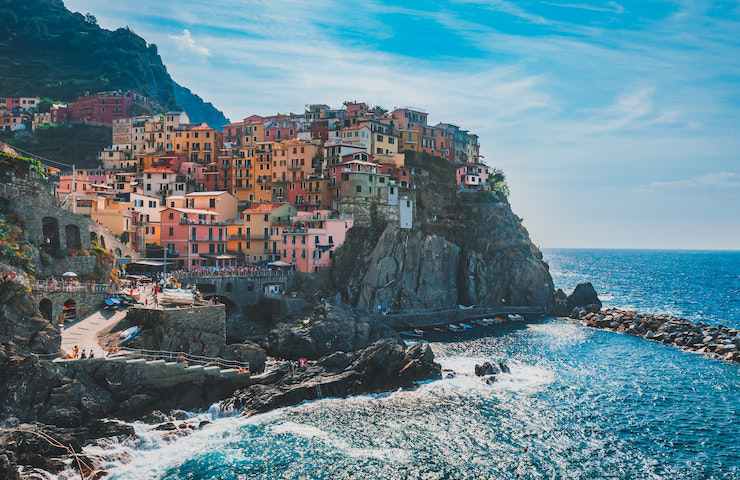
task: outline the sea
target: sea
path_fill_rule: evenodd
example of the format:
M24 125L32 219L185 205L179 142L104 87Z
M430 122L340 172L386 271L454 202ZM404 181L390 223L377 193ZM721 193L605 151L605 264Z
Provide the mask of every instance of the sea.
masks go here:
M476 330L433 341L432 346L442 367L456 371L456 377L421 383L414 389L342 399L317 400L246 419L214 408L192 416L214 422L189 436L167 441L145 424L135 423L138 440L92 447L87 452L107 456L111 480L311 479L740 479L740 366L706 358L636 337L590 329L567 320L547 319L536 323ZM740 327L740 252L605 250L557 250L544 251L557 286L569 292L578 282L592 281L606 305L654 312L667 312L694 320ZM504 359L512 371L489 387L472 374L475 362Z

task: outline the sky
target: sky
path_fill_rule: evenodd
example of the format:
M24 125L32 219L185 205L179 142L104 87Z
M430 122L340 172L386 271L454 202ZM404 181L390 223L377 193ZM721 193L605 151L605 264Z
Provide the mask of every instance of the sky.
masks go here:
M393 2L382 0L156 0L64 0L70 10L93 13L106 29L126 26L156 45L172 76L237 121L251 114L302 112L306 104L324 103L336 106L350 99L390 108L410 105L429 112L430 122L454 123L479 135L485 163L504 170L512 190L511 203L539 247L569 247L683 249L740 249L740 0L438 0Z

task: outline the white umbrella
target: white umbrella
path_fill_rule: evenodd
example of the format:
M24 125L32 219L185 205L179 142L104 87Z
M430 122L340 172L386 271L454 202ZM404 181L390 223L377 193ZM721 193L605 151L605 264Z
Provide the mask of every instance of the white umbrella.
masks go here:
M62 277L69 278L76 278L77 276L77 274L73 272L69 271L62 274Z

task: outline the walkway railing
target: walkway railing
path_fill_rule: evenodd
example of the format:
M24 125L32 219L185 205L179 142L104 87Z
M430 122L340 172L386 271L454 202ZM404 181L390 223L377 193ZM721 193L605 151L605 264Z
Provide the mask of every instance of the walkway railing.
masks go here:
M138 349L120 347L120 351L130 355L149 360L166 360L197 365L210 366L217 366L222 369L235 369L250 372L250 366L249 362L243 362L235 360L229 360L219 357L212 357L196 355L184 352L177 352L156 350Z
M90 283L75 283L53 282L37 282L32 286L33 291L48 293L55 293L59 292L70 293L107 293L112 294L116 292L116 288L108 284Z
M227 270L201 271L186 271L184 270L172 272L172 276L179 280L201 278L248 278L274 280L284 280L290 276L291 272L285 272L269 270L232 269L231 269Z

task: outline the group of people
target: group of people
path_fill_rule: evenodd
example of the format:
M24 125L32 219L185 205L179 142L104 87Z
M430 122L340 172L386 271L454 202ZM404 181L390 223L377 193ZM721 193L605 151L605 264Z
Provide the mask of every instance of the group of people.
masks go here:
M85 348L81 349L77 344L73 348L72 353L68 354L67 359L92 359L96 357L94 351L91 347L88 354Z
M211 277L214 276L221 276L225 277L236 276L240 277L254 275L275 273L275 270L263 267L249 265L247 266L223 267L218 267L206 268L202 267L194 268L191 270L184 270L172 272L172 276L179 279L184 277L203 276Z

